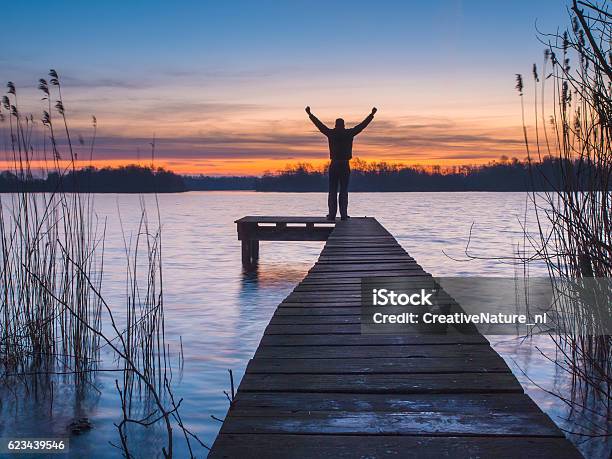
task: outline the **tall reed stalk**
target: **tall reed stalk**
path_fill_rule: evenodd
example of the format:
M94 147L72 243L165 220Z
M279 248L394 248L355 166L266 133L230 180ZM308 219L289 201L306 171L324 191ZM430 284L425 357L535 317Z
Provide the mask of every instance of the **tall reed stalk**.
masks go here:
M535 64L533 69L535 121L535 140L529 138L525 127L525 141L534 181L546 180L554 191L532 194L539 234L532 242L539 257L546 261L556 298L555 308L561 318L557 324L560 333L554 337L558 352L556 363L572 375L572 393L565 398L577 411L594 410L599 415L592 436L609 435L612 380L612 336L601 326L612 314L610 283L594 281L599 278L612 279L612 85L612 15L604 5L574 0L571 10L571 30L558 34L542 35L546 46L543 66L539 73ZM539 166L543 158L556 158L557 168L554 175L543 173ZM576 291L590 291L595 302L579 301ZM523 98L523 78L517 74L517 89ZM569 287L575 293L567 295Z
M99 223L95 212L93 195L84 189L69 193L64 190L64 184L80 166L77 147L73 145L57 72L51 69L49 81L42 79L38 83L45 103L41 126L44 131L42 152L33 140L35 131L40 128L32 116L23 116L19 109L16 86L9 82L7 95L3 97L0 119L4 124L9 146L9 160L19 184L18 192L0 196L0 377L5 389L21 383L28 387L34 382L40 390L53 391L53 384L37 385L41 379L48 382L54 375L62 375L79 389L94 384L102 347L110 349L118 361L116 368L103 370L117 372L116 386L121 404L121 421L116 424L124 457L133 457L134 446L129 442L132 428L156 428L162 424L167 437L160 450L165 458L174 456L175 430L183 437L192 458L192 441L208 448L184 424L180 414L181 400L175 400L171 385L170 349L165 337L161 241L161 220L158 205L155 225L149 221L145 204L142 198L140 221L134 240L124 238L127 264L125 309L111 307L102 295L102 283L105 225ZM28 185L35 172L31 167L35 158L48 166L42 173L54 173L58 175L57 189L50 193L34 193ZM92 141L85 147L91 163L98 124L94 116ZM125 326L120 328L114 312L125 312ZM182 351L178 361L182 367ZM77 188L73 182L68 189Z
M39 149L32 139L39 126L32 116L24 116L20 110L15 84L8 82L8 92L3 98L5 133L9 138L12 172L22 180L18 192L0 196L0 252L2 259L0 278L0 352L5 376L17 373L39 373L42 369L72 374L78 383L85 382L96 367L99 355L99 337L74 316L81 317L96 330L100 329L101 303L89 286L90 279L100 289L103 258L100 248L105 230L99 227L93 211L93 197L87 193L64 193L60 183L54 192L45 194L32 193L28 186L28 179L33 176L32 164L33 156ZM44 145L42 154L52 170L63 176L66 166L61 167L53 111L44 111L42 125L51 144L51 151ZM67 134L69 127L61 99L59 77L52 71L51 87L45 80L40 80L40 88L47 103L51 107L52 89L57 89L59 122ZM71 152L67 168L75 168L75 157ZM51 292L42 287L41 282L52 287Z

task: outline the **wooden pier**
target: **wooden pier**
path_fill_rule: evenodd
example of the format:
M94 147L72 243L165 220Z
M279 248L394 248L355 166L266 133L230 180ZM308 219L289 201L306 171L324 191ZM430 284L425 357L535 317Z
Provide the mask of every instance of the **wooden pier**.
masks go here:
M415 333L396 335L360 334L360 282L362 277L385 277L430 276L403 249L389 232L373 218L352 218L334 225L317 262L302 281L277 308L248 367L209 456L213 458L402 458L407 457L430 458L580 458L580 454L556 426L523 391L510 369L482 335L461 333L451 330L444 334ZM277 236L282 237L282 224L296 219L281 217ZM277 224L271 216L268 223Z

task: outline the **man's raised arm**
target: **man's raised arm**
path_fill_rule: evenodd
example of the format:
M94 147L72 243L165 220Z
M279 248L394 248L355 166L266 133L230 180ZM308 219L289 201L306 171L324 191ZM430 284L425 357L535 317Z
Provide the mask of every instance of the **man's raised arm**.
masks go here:
M355 126L351 129L351 130L354 136L355 135L359 134L362 130L366 128L373 119L374 115L377 111L377 107L374 107L371 112L362 122Z
M310 119L313 123L324 135L328 135L330 131L330 129L324 124L315 116L312 114L309 106L307 106L305 110L307 114L308 114Z

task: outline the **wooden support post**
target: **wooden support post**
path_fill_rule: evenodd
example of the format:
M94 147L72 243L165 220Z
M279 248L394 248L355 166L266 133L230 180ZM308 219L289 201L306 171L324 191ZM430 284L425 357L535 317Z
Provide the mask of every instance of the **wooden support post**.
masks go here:
M259 258L259 241L255 239L247 239L241 241L242 251L242 263L245 268L253 268Z
M257 223L239 223L237 228L238 232L238 236L241 241L242 263L244 268L251 269L255 266L259 256L259 241L257 238L257 230L258 226Z
M259 259L259 240L255 239L251 239L250 242L250 251L252 260L255 262Z
M250 249L250 241L248 240L243 240L241 241L241 245L242 261L243 267L247 267L250 263L251 258Z

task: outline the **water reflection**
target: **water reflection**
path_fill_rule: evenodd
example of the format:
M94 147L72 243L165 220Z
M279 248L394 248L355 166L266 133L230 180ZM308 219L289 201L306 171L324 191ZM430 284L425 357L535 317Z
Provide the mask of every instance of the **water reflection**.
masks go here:
M183 341L185 360L182 378L176 378L175 396L184 398L182 415L185 423L207 443L212 443L220 426L210 415L223 418L229 405L222 391L229 388L228 368L232 369L238 383L276 306L304 276L318 257L322 242L261 242L259 264L254 272L244 273L234 220L247 214L272 215L323 215L327 197L321 193L302 194L234 192L195 192L159 196L163 226L164 282L167 339L174 353ZM512 255L522 236L520 223L524 217L525 194L520 193L354 193L351 197L352 215L374 215L424 268L435 276L479 275L494 276L513 276L516 267L489 259L462 263L452 261L443 252L458 258L463 257L471 225L475 222L471 243L474 253L488 257ZM118 440L114 424L120 416L113 374L101 373L95 380L100 393L91 390L82 400L75 400L68 387L56 386L53 405L20 396L10 402L10 394L2 393L2 417L0 421L0 436L64 432L74 416L88 416L93 424L93 429L72 438L72 457L117 457L117 452L108 442ZM129 195L98 195L96 199L96 209L101 218L107 218L107 229L103 291L108 302L120 311L124 304L125 258L116 208L121 210L124 229L136 228L138 223L138 197ZM545 343L525 342L519 346L503 336L504 343L497 343L496 348L513 368L529 394L557 422L568 414L566 405L521 377L520 367L535 381L548 389L563 388L568 379L534 348ZM141 443L143 457L155 457L155 433L134 440ZM531 275L546 275L546 270L534 266ZM600 458L601 449L590 456ZM185 452L177 451L177 457L185 457ZM153 197L145 197L151 206Z

